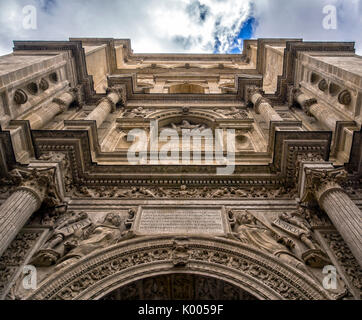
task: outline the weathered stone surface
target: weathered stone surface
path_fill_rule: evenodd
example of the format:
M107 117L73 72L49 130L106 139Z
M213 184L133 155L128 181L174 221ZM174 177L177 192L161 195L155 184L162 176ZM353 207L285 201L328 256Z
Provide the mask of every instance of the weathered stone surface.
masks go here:
M355 55L353 43L307 42L296 39L271 39L245 40L243 53L239 55L179 54L134 54L129 39L88 39L44 42L22 41L14 44L14 53L0 58L0 262L0 287L8 299L212 299L359 299L358 264L361 259L361 237L362 111L360 104L362 97L361 58ZM37 290L22 289L21 266L28 263L37 267ZM324 288L324 266L336 267L338 288ZM134 154L142 159L136 164L130 162L129 152L140 139L137 135L141 130L145 141ZM25 230L35 230L34 236L23 237ZM235 133L235 143L229 139L229 132ZM197 130L204 135L194 137L191 132Z

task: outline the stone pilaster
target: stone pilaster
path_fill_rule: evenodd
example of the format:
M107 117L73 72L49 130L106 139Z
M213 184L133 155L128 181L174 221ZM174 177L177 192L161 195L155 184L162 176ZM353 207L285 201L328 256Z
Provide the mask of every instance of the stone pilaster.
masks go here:
M26 223L33 213L39 209L44 199L48 189L53 180L54 172L54 168L51 169L27 171L17 171L19 179L23 180L22 182L12 195L0 206L0 257L3 253Z
M108 90L107 96L101 100L97 106L84 120L92 120L96 121L97 127L100 127L109 115L112 112L116 111L116 107L118 103L125 104L125 87L113 88Z
M250 102L252 102L254 109L257 114L261 114L262 116L268 124L272 121L283 121L283 120L270 104L262 95L260 91L260 89L255 89L250 92L249 96Z
M347 176L347 173L342 169L315 169L307 168L305 170L306 184L307 191L305 195L312 194L318 202L320 207L326 212L335 227L339 232L349 247L359 263L362 267L362 222L361 224L362 213L356 205L341 186L339 182L344 180Z
M57 98L53 99L51 104L41 108L24 119L28 120L32 129L35 130L41 129L43 127L53 119L57 115L66 111L70 105L75 99L75 94L69 91L64 93Z

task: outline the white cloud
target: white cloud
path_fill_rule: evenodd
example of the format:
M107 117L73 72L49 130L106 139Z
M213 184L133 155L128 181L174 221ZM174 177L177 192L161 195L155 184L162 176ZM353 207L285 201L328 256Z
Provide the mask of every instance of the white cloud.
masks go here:
M276 37L280 38L285 37L302 38L306 41L355 41L358 53L362 55L362 1L360 0L276 0L271 1L265 0L256 0L255 13L258 19L259 23L255 33L255 37ZM337 29L330 29L328 30L323 27L323 19L327 16L322 12L325 5L332 5L336 6L337 11Z
M65 40L71 37L98 37L131 38L134 52L213 52L216 38L220 41L219 50L224 53L233 48L233 43L242 25L252 13L258 23L254 37L298 37L310 40L356 41L360 53L362 53L362 2L357 8L358 0L205 0L50 0L0 0L0 55L11 51L13 40ZM22 25L22 8L26 5L35 5L38 9L38 30L23 30ZM325 4L336 4L338 14L338 30L325 30L322 26L323 15L322 9Z

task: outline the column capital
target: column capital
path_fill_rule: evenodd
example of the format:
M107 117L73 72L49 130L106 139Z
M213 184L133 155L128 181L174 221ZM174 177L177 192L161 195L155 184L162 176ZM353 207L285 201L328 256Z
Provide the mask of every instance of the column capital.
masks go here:
M311 106L318 103L317 99L309 96L304 93L303 92L303 91L299 89L295 89L294 94L294 100L299 103L300 106L302 107L303 111L308 113Z
M56 170L55 166L50 168L43 169L27 168L22 168L14 169L11 173L13 182L14 180L18 186L16 190L24 190L32 194L37 200L39 209L43 202L50 207L54 206L60 201L60 197L57 191L55 184L55 178Z
M51 101L59 105L61 109L61 112L65 112L71 103L77 99L77 89L75 88L73 88L65 92L58 97L55 98Z
M348 175L344 168L333 168L329 169L325 168L305 168L305 191L303 201L306 200L312 196L320 203L321 203L326 194L336 189L345 192L341 186L340 183L346 179Z
M259 87L254 85L248 85L250 86L246 86L246 93L245 102L252 102L252 96L256 94L260 94L262 97L263 92L262 88Z
M113 93L118 95L118 102L124 107L127 101L127 96L126 85L122 84L121 85L117 85L107 88L107 92L106 90L107 95L107 99L112 103L114 103L115 102L110 99L109 95Z

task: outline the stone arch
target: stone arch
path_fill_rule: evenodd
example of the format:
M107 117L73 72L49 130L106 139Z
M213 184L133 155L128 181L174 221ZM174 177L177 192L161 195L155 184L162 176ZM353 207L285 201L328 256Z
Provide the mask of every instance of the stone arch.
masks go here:
M275 257L248 246L237 241L224 238L213 238L198 236L191 236L187 238L171 236L163 236L161 237L142 237L128 240L85 257L77 262L53 274L38 287L27 299L34 300L76 299L85 300L98 300L115 290L136 281L146 278L173 273L193 274L201 276L208 276L225 281L259 299L294 299L311 300L332 299L330 295L312 279L298 270L285 264Z

